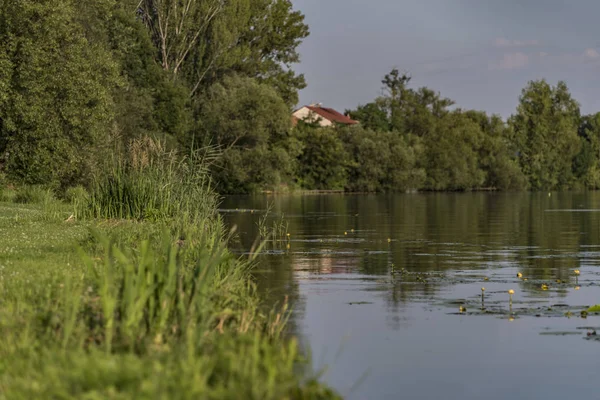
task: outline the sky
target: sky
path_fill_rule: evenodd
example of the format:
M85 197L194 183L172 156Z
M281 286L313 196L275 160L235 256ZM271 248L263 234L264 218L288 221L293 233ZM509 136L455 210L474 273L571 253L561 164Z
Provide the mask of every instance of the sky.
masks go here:
M600 1L596 0L292 0L294 7L305 15L311 34L300 47L301 62L293 68L306 76L308 87L300 92L300 105L320 102L341 112L369 102L381 94L381 78L395 67L412 75L411 86L416 87L426 86L455 101L460 108L482 110L507 117L515 112L521 92L529 81L544 78L553 85L562 80L566 81L574 98L579 101L583 113L600 112Z

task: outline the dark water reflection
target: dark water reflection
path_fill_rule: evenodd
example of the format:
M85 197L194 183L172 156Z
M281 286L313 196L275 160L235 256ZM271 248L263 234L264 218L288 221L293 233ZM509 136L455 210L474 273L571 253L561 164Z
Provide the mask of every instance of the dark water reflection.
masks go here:
M324 379L350 399L430 399L435 397L468 399L563 398L574 395L596 397L595 373L600 343L584 340L587 326L600 326L600 317L579 318L579 310L600 300L600 193L579 193L427 194L382 196L334 195L227 197L221 206L227 223L238 226L238 250L243 253L251 248L259 234L257 223L269 203L273 206L272 220L284 215L289 225L290 241L272 245L255 273L261 290L273 304L287 295L292 299L295 311L291 328L312 348L315 367L329 366ZM478 312L482 286L486 286L486 308L503 311L487 315ZM515 319L509 318L507 289L514 289ZM468 313L457 316L459 303L467 306ZM559 332L574 333L567 336L545 334ZM574 317L564 317L565 311L573 311ZM528 281L515 277L521 271ZM582 271L577 280L572 270Z

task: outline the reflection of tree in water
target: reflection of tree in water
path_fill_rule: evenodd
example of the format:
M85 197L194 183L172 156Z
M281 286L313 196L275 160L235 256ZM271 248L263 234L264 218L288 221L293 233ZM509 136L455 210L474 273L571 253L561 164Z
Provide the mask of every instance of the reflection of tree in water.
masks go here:
M298 280L301 275L357 273L385 279L391 275L391 266L414 273L442 272L450 276L457 271L488 271L492 275L508 276L505 268L521 271L528 279L549 281L550 287L556 279L574 285L573 269L599 263L600 253L600 247L600 212L553 212L548 210L596 209L600 203L600 192L562 193L549 196L545 193L484 193L344 196L334 195L229 198L224 201L224 208L265 209L268 201L274 204L274 219L284 212L287 219L292 240L288 255L266 257L269 272L256 277L270 304L287 294L298 306L299 296ZM434 282L419 284L404 284L398 279L388 279L383 293L392 323L398 325L397 316L402 313L403 305L417 299L431 299L438 293L440 286ZM240 247L249 250L257 235L256 222L258 214L241 213L227 213L226 222L239 225ZM520 290L542 296L565 296L567 292L561 290L542 294L537 286L521 282Z

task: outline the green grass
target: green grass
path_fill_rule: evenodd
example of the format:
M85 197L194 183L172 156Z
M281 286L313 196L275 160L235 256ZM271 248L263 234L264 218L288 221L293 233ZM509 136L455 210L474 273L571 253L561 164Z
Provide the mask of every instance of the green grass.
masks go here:
M206 230L198 217L193 224L173 225L171 220L153 221L142 219L67 220L73 207L51 200L37 205L0 203L0 306L0 399L56 398L65 399L326 399L338 398L312 375L300 374L298 365L306 365L295 341L282 337L287 315L286 306L268 313L262 312L261 301L250 278L250 262L235 258L225 247L218 218L209 216L204 222L214 226Z
M84 218L127 219L158 221L168 220L183 223L201 221L205 224L215 216L218 200L212 189L207 166L211 156L210 151L199 151L184 155L166 149L163 143L147 138L134 140L127 149L118 151L114 159L108 161L101 174L95 177L89 195L80 194L75 196L77 216Z

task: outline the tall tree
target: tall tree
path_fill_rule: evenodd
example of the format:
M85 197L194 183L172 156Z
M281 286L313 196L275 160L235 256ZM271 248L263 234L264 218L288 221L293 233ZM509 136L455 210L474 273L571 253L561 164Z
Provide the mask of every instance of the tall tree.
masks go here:
M363 105L359 105L356 110L346 110L346 114L349 114L351 118L360 122L362 127L378 132L386 132L390 130L390 124L387 112L379 100Z
M95 147L107 134L113 115L112 89L118 82L118 69L111 56L102 46L97 46L87 40L82 25L78 23L75 2L71 0L23 1L1 0L0 6L0 67L6 68L0 81L4 87L0 96L0 150L5 170L12 179L28 183L44 183L68 185L79 180L85 172Z
M223 157L214 170L223 192L250 192L261 187L279 185L282 176L290 175L293 162L285 151L278 144L283 141L291 125L289 109L273 88L250 78L235 76L225 77L222 83L216 83L207 90L200 99L201 108L197 111L200 124L196 142L216 146L223 151Z
M406 73L402 73L395 67L389 74L385 75L381 83L383 84L384 95L380 102L386 106L389 117L391 129L400 132L405 132L404 120L402 110L407 100L408 87L407 87L411 80L411 76Z
M578 133L582 144L580 151L574 159L573 164L573 172L583 186L593 189L600 189L600 113L583 116L581 119Z
M289 67L299 61L298 46L308 34L308 28L304 23L304 16L298 11L294 11L291 0L141 0L139 12L152 33L162 67L187 82L191 96L214 83L225 74L233 72L265 82L275 87L288 104L295 104L297 100L297 91L305 86L304 76L295 74Z
M485 112L469 110L465 112L465 115L474 122L478 124L483 134L481 144L478 155L479 165L480 169L485 173L485 182L482 184L487 188L500 190L517 189L523 189L527 187L527 181L520 168L515 147L510 140L510 130L505 122L500 116L496 115L488 116Z
M566 188L573 184L572 162L580 149L580 140L578 134L578 127L580 115L579 105L571 96L566 84L561 81L554 88L544 80L530 82L522 92L516 114L511 117L509 122L513 132L513 140L519 152L519 161L532 190Z
M478 158L483 139L483 134L480 127L462 112L458 110L444 116L436 121L435 127L425 140L426 154L427 188L431 190L467 190L481 187L485 181L485 172L479 167Z

